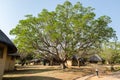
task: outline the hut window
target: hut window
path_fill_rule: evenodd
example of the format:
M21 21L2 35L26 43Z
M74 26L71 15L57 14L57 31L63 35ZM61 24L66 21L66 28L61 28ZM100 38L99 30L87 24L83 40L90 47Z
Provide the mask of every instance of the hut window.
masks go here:
M3 48L0 47L0 58L3 58Z

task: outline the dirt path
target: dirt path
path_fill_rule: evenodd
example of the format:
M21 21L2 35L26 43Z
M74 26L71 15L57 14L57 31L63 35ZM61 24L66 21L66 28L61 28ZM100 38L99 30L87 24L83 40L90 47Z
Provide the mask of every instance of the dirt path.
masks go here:
M90 77L95 76L92 74L90 75L89 75L76 79L74 80L85 80L89 78Z
M116 72L114 72L107 75L101 75L97 76L94 74L88 75L80 78L74 79L77 80L120 80L120 71Z
M104 76L98 76L100 77L94 76L86 80L120 80L120 72L114 72L114 73Z

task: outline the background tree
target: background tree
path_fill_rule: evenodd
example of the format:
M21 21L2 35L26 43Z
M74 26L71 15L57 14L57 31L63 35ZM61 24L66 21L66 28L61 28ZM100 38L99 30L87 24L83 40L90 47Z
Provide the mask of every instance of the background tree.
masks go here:
M35 17L31 15L27 15L25 20L20 20L18 24L15 28L10 31L10 34L15 35L16 35L15 42L19 50L23 52L25 51L28 52L33 52L42 53L40 54L51 58L55 57L62 65L64 69L66 67L65 64L65 63L70 56L74 54L77 54L82 51L81 56L84 56L90 48L91 49L96 49L101 47L101 43L104 41L108 41L109 39L115 35L115 34L114 30L110 27L107 25L111 22L110 17L106 16L102 16L96 19L95 17L95 13L93 11L94 9L90 7L83 7L81 3L79 2L78 2L74 5L73 5L68 1L67 1L62 5L58 4L55 10L56 11L48 11L45 9L40 13L39 13L37 17Z
M120 63L120 44L117 40L117 38L113 40L114 41L104 43L103 48L103 50L101 56L106 60L107 64L113 64Z

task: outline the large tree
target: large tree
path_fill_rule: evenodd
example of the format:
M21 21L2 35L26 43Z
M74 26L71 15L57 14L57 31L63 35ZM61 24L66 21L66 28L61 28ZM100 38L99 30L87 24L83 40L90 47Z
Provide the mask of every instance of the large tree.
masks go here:
M98 18L95 17L95 13L93 11L94 9L90 7L83 7L81 3L79 2L78 2L74 5L73 5L68 1L67 1L63 3L65 4L60 5L60 4L56 7L55 11L48 11L47 9L43 9L43 11L39 13L37 17L30 15L26 15L26 19L22 20L20 20L18 24L15 28L10 31L10 34L15 35L16 35L15 42L20 52L26 52L33 51L39 53L44 56L53 58L54 56L63 66L64 69L65 67L65 63L70 56L77 53L82 52L82 57L89 49L93 48L97 48L101 47L101 43L108 40L115 35L115 31L110 27L108 25L111 21L110 17L106 16L102 16Z

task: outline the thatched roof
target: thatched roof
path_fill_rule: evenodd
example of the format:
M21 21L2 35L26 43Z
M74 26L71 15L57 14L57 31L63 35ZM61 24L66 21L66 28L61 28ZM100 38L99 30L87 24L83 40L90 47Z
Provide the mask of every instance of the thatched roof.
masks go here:
M21 56L17 53L13 53L11 54L7 54L10 56L16 57L20 57Z
M17 49L10 39L0 30L0 43L2 43L6 45L7 45L8 49L8 51L6 52L11 53L16 53L17 51Z
M104 60L99 56L100 55L95 54L89 58L89 61L93 62L96 61L94 62L99 62L100 60L100 62Z

